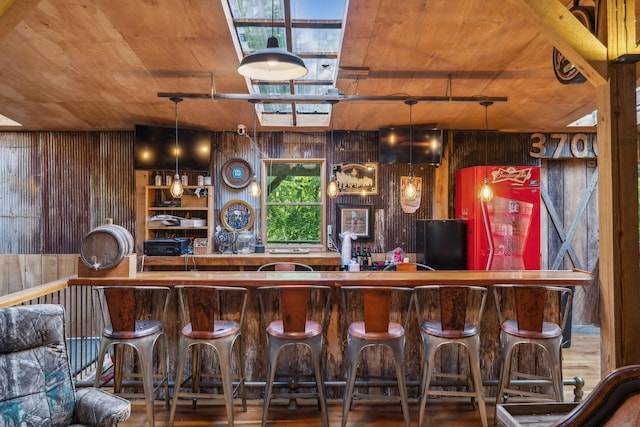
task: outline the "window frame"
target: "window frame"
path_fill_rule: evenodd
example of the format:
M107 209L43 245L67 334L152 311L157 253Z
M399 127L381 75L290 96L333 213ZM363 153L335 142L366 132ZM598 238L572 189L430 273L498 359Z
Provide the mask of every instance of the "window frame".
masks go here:
M260 230L259 234L267 250L276 249L286 249L307 248L312 251L324 251L327 243L325 230L327 222L326 203L326 181L327 177L326 168L326 159L322 158L297 159L291 158L280 158L278 159L262 159L260 179L262 190L262 195L260 205ZM321 194L319 203L321 219L320 220L320 244L293 244L269 243L267 239L267 232L268 228L267 219L267 209L269 205L267 201L268 193L268 179L270 166L274 164L285 164L288 163L304 164L306 163L319 165L320 171L320 187Z

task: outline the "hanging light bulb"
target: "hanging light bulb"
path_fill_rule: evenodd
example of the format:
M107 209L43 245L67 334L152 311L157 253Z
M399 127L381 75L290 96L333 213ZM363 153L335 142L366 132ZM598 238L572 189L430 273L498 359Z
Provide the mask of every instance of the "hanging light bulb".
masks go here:
M415 200L418 195L418 190L416 185L413 179L414 177L413 171L412 156L412 106L418 102L414 100L408 100L404 102L410 107L410 114L409 137L409 151L410 156L409 161L409 178L407 183L404 188L404 192L403 194L405 199L411 201Z
M327 186L326 193L329 198L333 199L337 197L340 193L340 189L333 168L332 161L330 164L331 171L331 175L330 180ZM331 155L331 159L333 159L334 141L334 135L332 123L333 115L333 111L331 111L331 140L330 138L331 145L329 148Z
M261 187L259 182L258 182L256 174L254 174L248 190L250 196L255 197L260 197L261 193ZM254 146L255 154L255 164L258 165L258 152L256 127L257 127L256 120L257 122L257 113L255 110L255 104L254 106L254 117L253 136L254 140L253 140L255 147Z
M485 177L483 181L483 184L480 189L478 197L482 202L486 202L490 201L493 197L493 192L491 186L489 185L488 168L487 154L488 150L488 107L494 103L491 101L483 101L479 104L485 107Z
M258 183L256 175L254 174L248 190L250 196L255 197L260 197L261 193L261 188L259 183Z
M332 174L330 181L327 186L327 196L331 198L335 198L339 195L340 191L338 185L335 175L336 174Z
M413 177L411 174L407 183L405 186L404 191L404 195L405 199L410 200L415 200L418 194L417 187L414 181L413 182Z
M179 146L178 129L178 103L184 99L176 97L173 97L169 99L175 103L175 162L176 166L174 179L170 187L170 194L175 198L181 198L184 192L184 188L182 185L178 169Z
M490 185L489 186L489 181L488 177L485 177L482 185L479 192L479 197L481 201L486 202L490 201L491 200L493 196L493 192Z

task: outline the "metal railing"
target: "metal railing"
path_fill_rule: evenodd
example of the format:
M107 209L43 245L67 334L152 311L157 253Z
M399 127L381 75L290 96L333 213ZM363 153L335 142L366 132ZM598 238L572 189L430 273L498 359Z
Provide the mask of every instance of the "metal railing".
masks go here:
M100 331L91 294L91 286L78 286L68 287L66 279L61 279L0 297L0 308L22 305L45 304L59 304L65 308L65 331L67 346L67 351L70 363L72 376L77 385L82 383L83 379L95 373L95 365L98 356Z

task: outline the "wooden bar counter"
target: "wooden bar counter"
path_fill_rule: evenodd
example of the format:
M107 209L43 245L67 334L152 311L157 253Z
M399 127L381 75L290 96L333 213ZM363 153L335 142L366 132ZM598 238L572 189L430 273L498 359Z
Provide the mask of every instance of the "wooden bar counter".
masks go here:
M172 286L189 284L238 286L249 287L268 285L283 285L301 283L336 286L345 285L371 285L412 286L435 284L447 284L489 286L496 284L557 285L576 286L588 284L592 277L590 273L577 270L478 271L464 270L441 270L435 271L400 272L364 271L355 272L335 271L292 272L222 271L163 271L139 272L133 277L98 278L84 277L74 277L69 279L69 285L107 285L111 284Z
M228 271L146 271L129 278L105 278L73 277L68 280L69 286L134 285L140 286L151 285L170 286L191 284L210 285L240 286L249 288L249 296L242 336L246 380L255 384L264 383L267 357L264 327L261 323L258 308L256 287L264 285L283 285L305 283L335 286L332 297L332 309L326 331L325 358L325 380L331 385L327 391L329 397L340 397L343 391L345 375L344 352L346 348L346 329L339 288L343 285L387 285L411 287L420 285L439 284L475 285L486 286L509 283L515 284L580 286L589 284L592 280L592 274L582 271L466 271L383 272L379 271L344 272L338 271L289 272ZM499 374L499 328L495 304L491 292L486 304L480 332L483 381L495 381ZM420 378L421 342L417 321L410 320L407 336L405 365L410 386L409 393L415 397L418 392L417 384ZM177 358L177 341L181 327L177 301L174 292L170 307L169 318L165 327L169 340L169 356L173 366ZM296 358L296 372L313 372L310 361L304 350L289 349L283 356L284 361L278 369L278 375L290 373L288 356ZM385 351L376 351L368 354L364 363L369 374L394 373L393 365L389 366ZM444 353L439 362L449 367L463 365L463 353ZM495 387L486 389L486 396L495 395ZM250 391L259 397L262 390L258 388Z

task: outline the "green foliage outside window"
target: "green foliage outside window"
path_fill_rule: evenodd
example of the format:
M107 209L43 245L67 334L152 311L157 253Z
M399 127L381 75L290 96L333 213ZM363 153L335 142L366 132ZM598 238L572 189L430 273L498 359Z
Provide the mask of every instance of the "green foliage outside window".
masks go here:
M322 206L322 187L321 162L303 163L289 161L285 163L272 164L267 166L268 177L267 182L266 212L267 216L266 227L267 244L275 245L321 245L321 240L323 207Z

